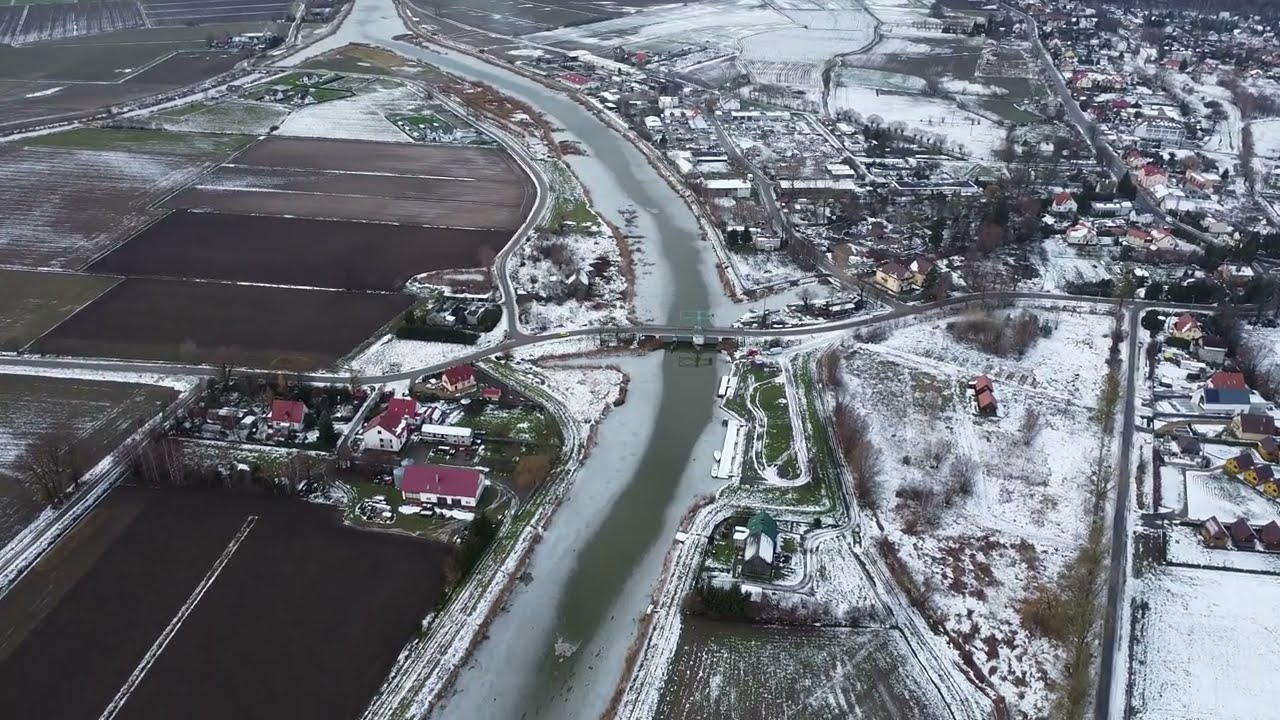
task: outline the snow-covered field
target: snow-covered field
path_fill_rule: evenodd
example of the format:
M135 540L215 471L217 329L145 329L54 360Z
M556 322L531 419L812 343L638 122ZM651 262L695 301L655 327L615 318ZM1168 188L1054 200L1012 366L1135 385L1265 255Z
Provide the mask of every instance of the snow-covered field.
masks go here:
M884 463L878 481L886 533L919 583L932 589L931 596L949 630L1020 715L1043 717L1061 649L1025 629L1018 610L1033 584L1052 581L1076 549L1086 530L1088 473L1098 445L1091 409L1099 392L1109 340L1110 317L1036 310L1040 317L1056 323L1051 337L1039 339L1022 358L997 358L953 341L941 321L900 330L881 343L860 345L846 361L847 398L869 418ZM955 497L951 508L943 510L936 526L908 532L913 512L895 497L899 490L917 483L938 488L961 456L972 459L978 467L971 497ZM1000 417L980 418L973 414L967 382L982 372L993 378ZM1024 414L1032 408L1040 413L1040 429L1028 443L1021 427ZM934 468L930 456L942 458Z
M1038 289L1045 292L1064 293L1070 283L1087 283L1113 277L1120 264L1111 260L1106 250L1100 249L1081 251L1069 246L1059 236L1043 239L1044 257L1034 253L1033 260L1041 277L1019 285L1024 289Z
M1227 717L1270 717L1275 710L1276 690L1274 670L1280 663L1280 577L1188 568L1162 567L1133 582L1138 607L1134 630L1135 644L1130 677L1134 720L1176 720Z
M495 329L484 335L473 345L439 342L404 340L391 335L385 336L349 362L349 367L355 372L363 376L374 376L398 373L416 369L437 366L474 353L501 342L505 334L505 323L500 323Z
M280 127L279 135L410 143L411 139L385 117L389 113L405 112L422 102L421 96L411 88L400 86L302 107L291 114Z
M1280 522L1280 504L1266 497L1243 482L1228 476L1220 471L1208 472L1189 471L1186 475L1186 496L1188 519L1201 520L1216 516L1225 525L1243 516L1253 523L1261 524L1274 519Z
M903 123L911 134L926 136L936 135L945 136L949 147L979 159L992 159L1005 140L1006 129L986 118L960 108L954 101L941 97L930 97L881 91L857 84L863 70L855 70L851 76L848 69L836 69L829 102L831 113L846 110L856 113L863 121L869 121L872 116L878 116L883 124Z

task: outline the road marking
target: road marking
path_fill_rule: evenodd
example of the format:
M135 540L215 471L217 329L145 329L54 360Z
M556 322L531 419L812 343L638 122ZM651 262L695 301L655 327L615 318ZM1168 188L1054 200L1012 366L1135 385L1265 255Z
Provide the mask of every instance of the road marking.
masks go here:
M160 654L233 555L258 519L257 515L250 515L220 556L143 658L108 706L100 716L98 720L110 720L119 712Z

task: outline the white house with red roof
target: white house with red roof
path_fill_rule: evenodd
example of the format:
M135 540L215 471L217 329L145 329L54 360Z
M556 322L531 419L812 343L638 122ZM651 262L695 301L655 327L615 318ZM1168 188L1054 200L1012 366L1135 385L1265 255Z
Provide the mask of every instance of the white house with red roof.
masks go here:
M1081 222L1069 227L1065 233L1065 241L1068 245L1079 246L1091 246L1098 245L1100 241L1097 232L1091 224L1086 222Z
M1146 189L1150 189L1162 185L1167 185L1169 180L1167 172L1161 167L1153 163L1148 163L1142 170L1137 173L1137 184Z
M441 381L442 385L446 390L456 393L472 389L477 385L474 370L471 365L460 365L448 369L442 374Z
M296 432L302 431L308 410L305 404L299 400L287 400L275 399L272 403L269 420L271 428L278 431L292 430Z
M474 468L432 465L408 465L404 470L400 488L405 501L413 500L420 503L469 508L476 507L484 486L484 477L482 472Z
M386 409L367 423L362 430L363 447L367 449L400 452L412 436L414 427L420 423L420 411L417 401L411 398L393 398L389 401Z
M1064 190L1056 195L1053 201L1051 211L1057 214L1068 215L1077 212L1078 206L1071 193Z

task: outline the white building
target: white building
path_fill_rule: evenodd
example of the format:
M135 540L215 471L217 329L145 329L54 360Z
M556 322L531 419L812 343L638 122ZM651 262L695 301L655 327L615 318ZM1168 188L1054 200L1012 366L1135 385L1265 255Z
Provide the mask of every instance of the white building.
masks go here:
M725 197L750 198L752 191L752 184L747 180L740 178L712 178L704 181L704 187L710 195Z
M1181 144L1187 135L1184 125L1180 122L1162 118L1155 118L1140 122L1134 128L1134 135L1142 140L1165 143L1174 143Z
M430 442L443 443L464 446L473 445L474 437L474 429L467 427L445 425L423 424L420 429L420 435L422 439Z

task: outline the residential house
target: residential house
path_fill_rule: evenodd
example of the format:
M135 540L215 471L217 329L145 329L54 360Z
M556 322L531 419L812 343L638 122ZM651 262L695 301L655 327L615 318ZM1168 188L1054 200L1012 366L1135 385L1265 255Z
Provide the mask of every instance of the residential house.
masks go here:
M1068 228L1065 234L1065 240L1068 245L1075 246L1094 246L1099 244L1099 237L1093 226L1089 223L1085 222L1080 222Z
M1079 206L1069 191L1062 191L1055 196L1051 208L1053 213L1063 215L1069 215L1077 212Z
M1266 436L1257 441L1256 445L1259 455L1268 462L1280 462L1280 443L1273 436Z
M1130 147L1123 155L1123 161L1126 166L1133 170L1137 170L1145 166L1149 161L1141 150L1135 147Z
M748 533L744 546L742 566L742 575L767 579L772 577L774 563L777 550L778 527L775 519L766 512L760 511L750 518L747 524Z
M477 385L473 367L469 365L459 365L448 369L442 374L441 381L442 386L449 392L458 393L472 389Z
M1255 546L1256 535L1246 519L1239 518L1229 526L1228 531L1232 544L1236 549L1243 550L1256 550L1256 544Z
M1193 343L1192 350L1197 359L1208 364L1220 366L1225 362L1227 351L1227 345L1225 340L1218 336L1204 335Z
M278 431L289 431L300 432L303 428L308 410L305 404L299 400L287 400L275 399L272 403L269 421L272 429Z
M1202 450L1201 444L1197 437L1185 434L1178 434L1174 439L1177 448L1180 455L1185 456L1197 456L1201 454Z
M1229 536L1226 530L1216 516L1212 516L1201 524L1200 533L1203 544L1207 547L1218 549L1225 549L1228 545Z
M408 465L404 470L400 488L404 500L450 507L475 508L481 495L484 485L484 477L481 471L473 468L431 465Z
M1184 313L1175 320L1172 331L1172 336L1188 341L1193 341L1203 337L1203 331L1197 318L1190 313Z
M482 396L484 400L495 403L500 401L503 394L501 389L496 387L486 387L482 392Z
M1259 490L1272 499L1280 499L1280 478L1273 476L1264 479L1260 479L1258 486ZM1269 468L1272 466L1265 466Z
M451 425L423 424L419 430L420 435L424 441L445 444L464 446L472 446L474 439L474 428Z
M1248 386L1242 373L1220 371L1211 375L1205 383L1205 387L1211 389L1224 389L1249 390Z
M1131 228L1126 229L1124 238L1127 243L1139 248L1146 248L1151 242L1151 234L1147 231L1140 228Z
M1229 428L1234 436L1240 439L1257 442L1264 437L1277 435L1274 419L1269 415L1242 411L1234 414L1230 423Z
M703 181L703 187L709 196L717 197L751 198L753 187L750 181L740 178L710 178Z
M1224 464L1224 470L1233 476L1237 476L1250 469L1254 466L1254 458L1251 452L1246 451L1226 460Z
M935 263L928 259L922 256L918 256L911 261L907 267L912 275L912 282L918 287L923 287L929 275L935 268Z
M1256 488L1268 482L1274 481L1275 478L1273 466L1264 464L1256 464L1254 467L1247 470L1243 473L1242 478L1247 484Z
M899 294L911 288L911 284L914 276L908 268L896 262L888 262L876 269L875 282L885 289L895 294Z
M764 234L765 233L756 233L752 235L752 244L755 249L766 251L775 251L781 249L782 245L782 240L781 236Z
M1237 414L1251 410L1251 394L1248 390L1204 388L1195 392L1192 397L1194 404L1202 411L1206 413L1225 414Z
M1149 190L1157 186L1168 184L1168 176L1165 170L1161 167L1153 163L1149 163L1137 174L1136 183L1141 187Z
M1212 193L1216 191L1218 186L1221 181L1221 177L1215 173L1188 171L1185 176L1187 183L1207 193Z
M1252 267L1246 264L1240 264L1222 263L1216 272L1217 277L1225 284L1232 286L1242 286L1248 283L1255 278L1256 274Z
M1275 552L1280 550L1280 523L1272 519L1258 530L1258 538L1265 550Z
M420 421L421 413L417 401L412 398L392 398L383 412L366 423L362 430L363 447L367 449L400 452L412 436L413 427Z

